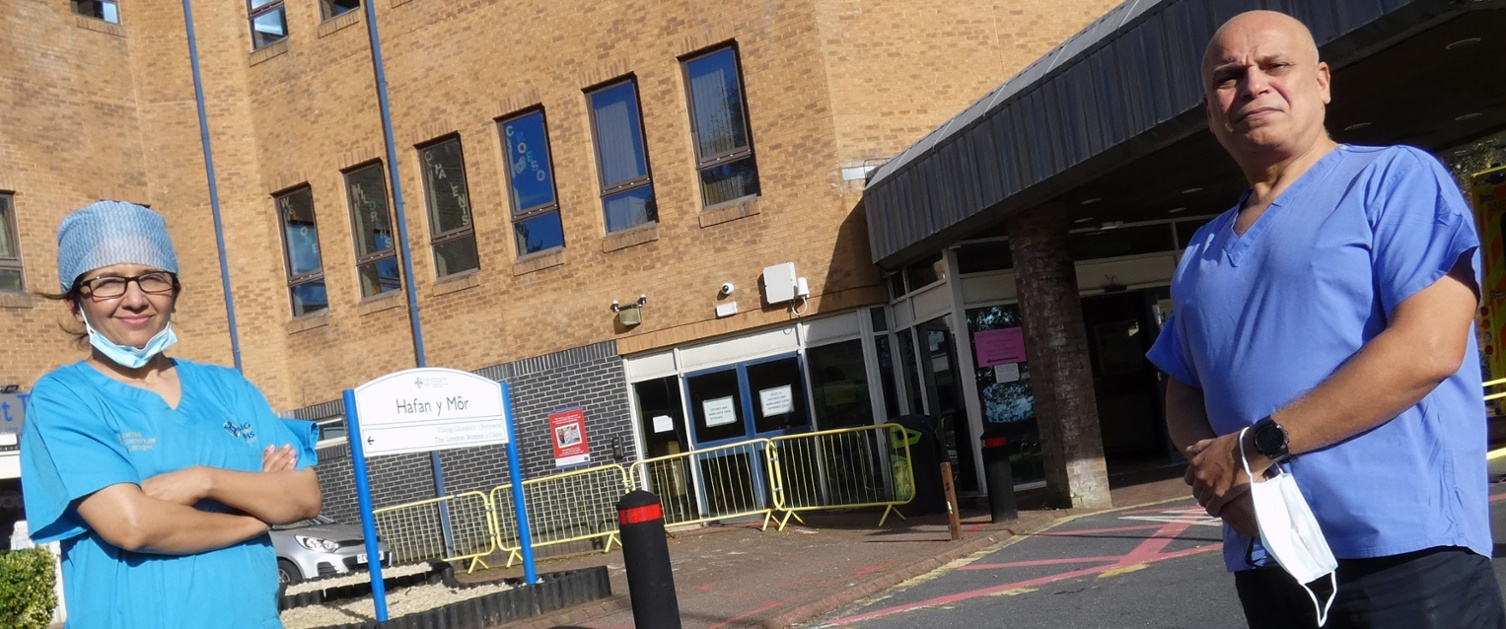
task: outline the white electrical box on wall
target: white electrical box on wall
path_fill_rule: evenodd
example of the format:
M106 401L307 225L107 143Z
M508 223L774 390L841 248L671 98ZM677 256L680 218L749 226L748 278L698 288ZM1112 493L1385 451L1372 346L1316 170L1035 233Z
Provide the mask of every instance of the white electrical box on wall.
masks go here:
M766 267L763 271L762 277L766 302L771 305L788 302L795 299L797 279L794 262L787 262Z

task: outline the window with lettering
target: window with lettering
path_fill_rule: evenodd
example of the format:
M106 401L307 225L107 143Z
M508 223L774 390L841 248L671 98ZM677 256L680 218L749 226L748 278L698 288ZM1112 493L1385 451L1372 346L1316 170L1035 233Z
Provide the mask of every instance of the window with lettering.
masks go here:
M480 268L464 165L461 142L458 137L451 137L420 148L427 197L432 249L437 276L441 278Z
M759 183L739 69L738 55L735 48L727 47L691 58L684 62L692 133L704 205L711 206L759 194Z
M561 247L565 244L554 179L544 110L536 110L503 120L500 124L510 187L510 197L517 255L522 256Z
M252 38L253 49L261 48L286 38L288 34L286 16L283 0L248 0L248 15Z
M9 292L20 292L24 290L22 267L12 196L7 193L0 193L0 291Z
M285 262L292 316L299 316L325 310L329 306L322 266L322 260L311 190L307 185L275 196L274 203L282 230Z
M400 289L402 282L395 250L395 238L389 210L384 169L380 161L348 171L345 175L349 207L351 211L358 277L362 298Z
M606 231L610 233L657 221L657 209L646 152L635 80L629 79L594 90L588 94L590 105Z

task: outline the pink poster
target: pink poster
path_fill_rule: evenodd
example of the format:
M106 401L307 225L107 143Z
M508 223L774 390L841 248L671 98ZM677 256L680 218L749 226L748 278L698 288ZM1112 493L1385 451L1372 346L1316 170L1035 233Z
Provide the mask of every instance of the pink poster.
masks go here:
M1005 329L981 331L974 334L975 352L979 367L987 367L1026 362L1026 353L1022 327L1014 327Z

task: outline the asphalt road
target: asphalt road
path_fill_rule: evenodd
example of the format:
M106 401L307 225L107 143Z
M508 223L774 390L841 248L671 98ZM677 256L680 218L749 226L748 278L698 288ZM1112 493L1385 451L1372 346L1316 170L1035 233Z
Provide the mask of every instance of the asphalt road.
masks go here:
M880 629L952 627L1085 628L1241 629L1245 627L1231 576L1223 570L1219 521L1204 515L1191 499L1100 513L1065 521L1037 534L1013 538L1001 546L973 556L812 621L808 627ZM1491 506L1496 540L1506 540L1506 484L1491 485ZM1493 560L1498 579L1506 584L1506 557ZM1496 557L1506 555L1505 543L1497 545Z

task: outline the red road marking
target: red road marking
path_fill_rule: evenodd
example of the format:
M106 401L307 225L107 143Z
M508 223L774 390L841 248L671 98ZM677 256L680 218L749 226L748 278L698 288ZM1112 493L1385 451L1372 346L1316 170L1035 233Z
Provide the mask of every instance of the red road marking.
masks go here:
M974 564L957 568L961 570L985 570L1018 567L1032 567L1050 565L1059 565L1077 563L1104 562L1116 562L1122 557L1118 556L1100 556L1096 557L1051 559L987 564Z
M1500 494L1496 494L1489 497L1490 502L1495 502L1503 500L1506 500L1506 493L1502 493Z
M727 619L720 623L711 625L706 629L718 629L722 627L726 627L731 625L737 621L785 603L791 599L788 598L770 603L759 608L741 615Z
M1166 513L1172 512L1183 513L1201 513L1203 509L1196 507L1182 507L1184 508L1168 507L1163 505L1159 507L1121 511L1120 513L1124 515L1136 515Z
M965 592L961 592L836 619L822 626L834 626L851 624L903 612L921 609L1048 584L1069 579L1100 574L1116 568L1152 563L1221 549L1221 544L1211 544L1169 553L1161 552L1175 536L1187 530L1193 523L1189 521L1178 521L1159 526L1157 531L1123 556L1111 557L1112 563Z
M1164 527L1166 523L1158 523L1094 529L1071 530L1059 531L1052 531L1032 534L1035 536L1050 537L1066 537L1091 534L1113 533L1142 530L1158 530Z

